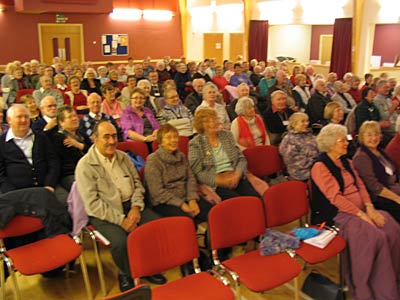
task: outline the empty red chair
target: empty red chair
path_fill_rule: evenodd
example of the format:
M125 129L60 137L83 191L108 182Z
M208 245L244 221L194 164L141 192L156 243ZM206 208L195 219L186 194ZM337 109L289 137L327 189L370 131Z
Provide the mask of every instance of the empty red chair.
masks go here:
M141 156L145 161L149 153L148 147L146 143L138 141L127 141L125 142L119 142L117 145L117 149L122 151L126 151L129 150L135 154Z
M249 289L255 292L261 292L269 290L284 284L293 279L295 280L295 299L298 299L299 295L297 288L298 284L297 277L301 273L301 268L300 264L286 253L282 253L269 256L262 256L259 249L228 259L222 262L219 261L217 249L231 247L260 236L265 233L265 222L262 202L258 197L243 196L233 198L219 203L212 208L209 214L209 230L211 246L213 254L214 263L222 269L227 271L235 281L238 298L240 299L240 288L239 284L242 283Z
M77 240L72 239L69 235L64 234L60 234L50 238L47 238L8 250L4 246L3 238L22 236L40 230L43 226L39 218L23 216L15 216L4 228L0 230L0 240L1 256L6 263L10 274L14 284L15 299L21 299L20 291L18 285L17 279L14 271L15 269L24 275L31 275L43 273L60 267L78 258L80 262L88 300L93 298L85 261L82 254L82 249ZM0 276L2 280L1 284L2 294L4 296L4 273ZM2 261L0 270L4 272Z
M187 159L188 155L188 148L189 138L185 136L179 136L178 147L179 151L181 151L186 157ZM157 150L159 146L157 140L155 140L154 142L153 140L152 147L154 153Z
M257 146L252 148L244 149L243 153L247 160L247 167L249 171L253 174L258 177L262 177L269 176L276 173L282 172L284 168L284 164L277 147L266 145L261 146Z
M287 181L271 186L264 195L264 202L266 221L266 227L269 228L284 225L299 219L307 215L309 207L307 193L307 187L306 183L299 181ZM305 262L312 264L316 264L324 261L339 254L346 246L345 242L340 236L336 236L328 245L325 249L321 249L305 243L301 243L300 248L295 251Z
M234 295L227 282L215 272L201 272L198 266L198 260L199 252L194 223L190 218L184 217L166 217L150 222L138 227L128 237L128 241L127 246L131 272L136 284L140 284L140 277L150 276L179 266L192 260L196 273L173 281L152 290L152 300L227 300L234 299ZM212 274L219 277L223 282L211 275Z

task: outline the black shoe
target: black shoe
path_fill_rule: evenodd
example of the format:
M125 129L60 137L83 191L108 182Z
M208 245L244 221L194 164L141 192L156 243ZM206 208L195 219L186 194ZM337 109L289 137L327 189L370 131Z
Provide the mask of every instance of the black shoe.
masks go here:
M43 277L48 278L53 278L61 276L63 273L64 266L61 266L61 267L45 272L41 274Z
M130 276L129 275L119 274L118 273L118 277L120 290L122 292L126 291L134 287L135 286L134 282Z
M162 274L158 274L150 276L142 277L151 283L159 285L164 284L168 281L167 280Z
M192 262L187 262L189 263L186 263L180 266L181 273L183 277L185 277L195 273Z

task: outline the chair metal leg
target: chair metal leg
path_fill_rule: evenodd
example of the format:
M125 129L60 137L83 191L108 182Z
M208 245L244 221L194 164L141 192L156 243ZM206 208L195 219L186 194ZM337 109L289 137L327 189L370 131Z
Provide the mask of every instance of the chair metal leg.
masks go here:
M107 295L107 291L105 281L103 268L100 255L100 251L95 238L94 239L92 238L95 257L97 268L100 285L102 294L105 296Z
M9 275L11 278L13 282L14 288L14 295L16 300L21 300L21 296L19 287L15 272L13 264L11 259L7 257L4 258L9 272Z
M89 278L87 268L86 261L85 261L83 253L82 253L79 258L80 263L83 277L88 300L92 300L94 299L93 296Z
M4 264L4 259L2 254L0 260L0 299L3 300L5 299L5 281Z
M294 299L296 300L300 300L299 289L299 285L298 276L294 278Z
M338 257L338 265L339 271L338 269L339 275L339 283L341 291L341 300L346 300L346 293L348 289L345 283L344 268L343 263L344 265L344 253L342 250L342 252L338 254L337 259Z

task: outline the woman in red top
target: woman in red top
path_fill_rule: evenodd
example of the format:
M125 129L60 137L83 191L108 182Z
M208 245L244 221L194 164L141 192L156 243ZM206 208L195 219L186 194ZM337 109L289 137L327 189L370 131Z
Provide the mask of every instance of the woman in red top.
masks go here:
M79 77L75 75L73 75L69 77L68 83L70 87L70 91L65 92L64 94L65 104L68 104L74 108L78 114L84 114L88 113L87 98L88 94L89 93L85 90L80 89L80 82L81 84Z

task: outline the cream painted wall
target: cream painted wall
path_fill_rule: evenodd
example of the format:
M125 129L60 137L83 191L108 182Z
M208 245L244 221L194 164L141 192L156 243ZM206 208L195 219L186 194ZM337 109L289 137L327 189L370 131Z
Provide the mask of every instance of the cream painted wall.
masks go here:
M271 59L275 58L277 56L290 56L296 58L297 61L302 62L308 62L310 58L311 36L311 25L271 25L269 28L268 58Z

